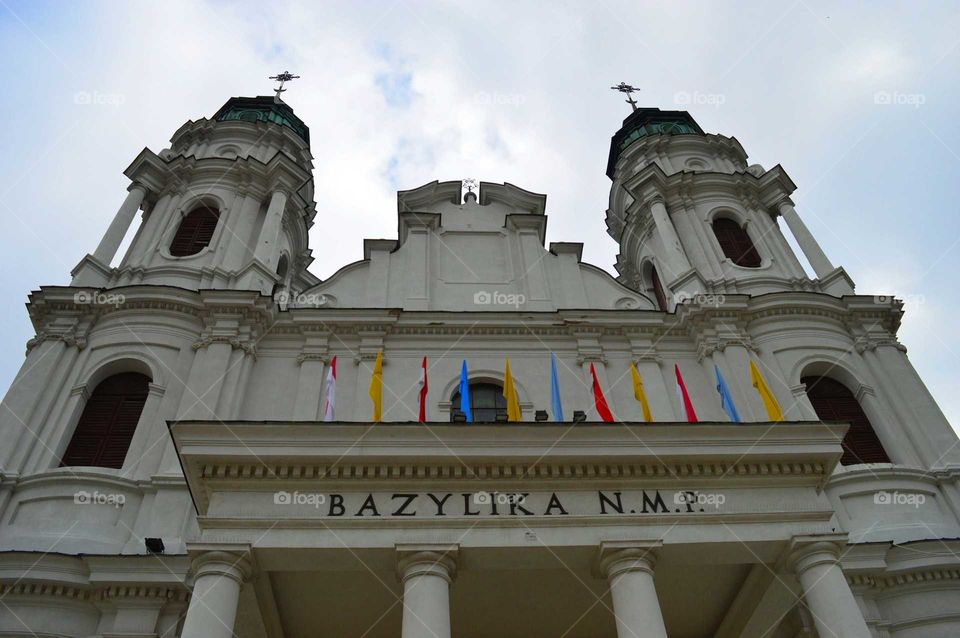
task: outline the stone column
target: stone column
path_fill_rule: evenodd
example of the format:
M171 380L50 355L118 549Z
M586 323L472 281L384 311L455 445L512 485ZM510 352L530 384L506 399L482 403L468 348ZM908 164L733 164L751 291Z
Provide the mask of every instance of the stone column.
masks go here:
M328 361L327 353L304 351L296 358L300 365L297 390L294 403L294 420L316 421L322 418L320 411L325 367Z
M664 285L668 285L691 268L683 249L675 228L669 216L663 200L658 197L651 201L650 206L651 213L665 250L665 264L670 270L666 273L661 273Z
M601 572L608 579L617 629L618 638L668 638L654 583L655 549L661 544L657 542L602 543L600 566Z
M778 205L778 210L783 217L795 239L813 268L818 278L822 278L833 271L834 267L797 213L790 199L784 199Z
M398 546L398 572L404 588L403 597L402 638L451 638L449 588L455 575L456 546Z
M98 260L104 264L109 265L116 253L147 193L147 188L141 184L135 183L128 188L129 192L101 240L93 255Z
M822 638L870 638L871 634L839 564L840 546L836 541L813 538L794 538L793 550L788 557L788 564L795 572L803 590L807 605L814 619L818 634Z
M252 570L251 565L243 555L226 551L208 551L199 555L193 562L192 568L195 575L194 586L183 628L180 638L232 638L242 584L250 577Z
M287 192L279 188L273 191L255 250L255 258L270 268L274 268L276 263L279 258L278 245L284 213L288 197Z

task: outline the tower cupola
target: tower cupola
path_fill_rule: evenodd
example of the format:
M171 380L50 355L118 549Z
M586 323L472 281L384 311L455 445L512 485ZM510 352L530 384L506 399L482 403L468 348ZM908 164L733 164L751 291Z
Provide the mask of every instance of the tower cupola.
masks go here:
M316 282L306 269L311 260L307 234L315 214L309 128L278 96L232 97L212 117L187 122L172 135L170 147L155 153L145 148L124 173L131 181L127 197L95 252L85 257L74 271L74 285L104 287L138 284L167 285L190 289L229 289L258 290L268 295L277 287L301 290ZM143 209L143 221L118 265L112 263L137 211Z
M703 295L754 294L793 290L824 292L839 296L853 293L853 284L843 270L832 265L795 212L789 196L797 188L780 165L768 170L757 164L748 164L746 152L735 138L705 132L688 112L635 107L631 102L633 110L612 138L606 172L612 182L606 220L608 233L621 245L616 265L622 282L657 300L663 310L673 310L677 304ZM816 272L816 279L810 279L776 222L781 214Z

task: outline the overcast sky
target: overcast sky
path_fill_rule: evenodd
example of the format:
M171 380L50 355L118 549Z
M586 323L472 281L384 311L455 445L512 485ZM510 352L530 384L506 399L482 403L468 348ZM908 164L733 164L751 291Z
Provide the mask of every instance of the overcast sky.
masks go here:
M915 365L954 425L960 424L960 347L957 273L960 269L960 108L960 3L678 2L423 2L257 3L0 2L0 77L3 86L0 197L3 225L0 254L0 387L6 389L23 360L24 343L34 334L23 305L31 289L69 283L69 271L95 247L126 193L123 170L145 145L158 153L185 120L211 116L230 96L270 94L269 76L287 69L302 76L283 97L311 128L318 212L311 242L316 260L310 270L324 278L362 255L363 237L396 237L396 192L432 181L474 177L548 194L548 241L584 241L584 259L612 272L617 246L604 232L609 182L604 173L610 137L630 109L609 87L623 80L641 87L641 105L688 109L705 131L737 137L755 163L783 166L797 184L796 207L835 264L844 266L862 294L897 294L908 302L901 336Z

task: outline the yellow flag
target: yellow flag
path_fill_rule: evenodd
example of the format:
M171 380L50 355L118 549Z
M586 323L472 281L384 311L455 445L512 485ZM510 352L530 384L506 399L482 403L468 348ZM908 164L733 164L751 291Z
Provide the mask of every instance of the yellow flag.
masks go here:
M382 376L382 352L378 352L371 378L369 389L369 395L373 403L373 412L372 421L376 423L381 421L382 415L382 387L383 383Z
M503 391L503 396L505 397L507 405L507 416L509 422L519 422L521 419L521 412L517 395L510 369L509 359L506 359L505 377Z
M783 415L779 404L767 385L755 363L751 359L750 366L751 385L756 389L764 404L769 421L783 421Z
M634 395L636 399L641 405L645 421L647 422L651 422L652 418L648 402L644 390L642 381L640 375L633 362L630 362L630 369Z

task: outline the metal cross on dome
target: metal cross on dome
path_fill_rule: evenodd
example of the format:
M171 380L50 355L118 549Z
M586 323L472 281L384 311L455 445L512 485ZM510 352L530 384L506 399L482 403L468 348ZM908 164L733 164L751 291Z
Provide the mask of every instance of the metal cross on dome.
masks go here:
M625 101L631 105L633 111L637 111L637 102L633 99L631 94L634 92L638 92L641 90L623 82L622 82L618 85L610 87L612 89L627 94L627 98Z
M289 71L285 71L274 76L270 76L269 79L276 80L280 83L278 88L274 89L276 99L280 99L280 93L287 91L283 87L285 82L300 78L300 75L292 75Z

